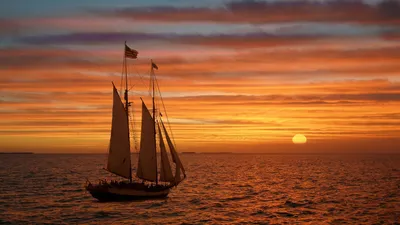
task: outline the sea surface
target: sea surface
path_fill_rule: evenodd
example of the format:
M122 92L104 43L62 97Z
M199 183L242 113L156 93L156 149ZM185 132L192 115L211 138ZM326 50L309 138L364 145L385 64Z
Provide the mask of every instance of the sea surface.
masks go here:
M298 224L302 223L315 224L400 224L400 155L279 155L257 154L181 154L187 173L187 179L171 192L167 199L145 201L101 203L94 199L82 188L87 177L94 182L110 176L103 168L107 155L95 154L78 154L74 155L50 154L16 155L0 154L0 224L161 224Z

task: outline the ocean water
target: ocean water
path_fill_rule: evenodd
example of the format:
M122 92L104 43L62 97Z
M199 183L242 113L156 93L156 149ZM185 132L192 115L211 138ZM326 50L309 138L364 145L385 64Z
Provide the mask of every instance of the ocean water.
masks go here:
M94 199L83 188L86 177L93 181L110 175L102 169L107 155L53 155L49 154L17 155L2 155L0 157L0 224L131 224L294 224L298 223L321 224L398 224L400 220L400 155L354 155L350 156L324 155L282 155L252 154L182 154L188 178L170 193L168 198L160 200L102 203Z

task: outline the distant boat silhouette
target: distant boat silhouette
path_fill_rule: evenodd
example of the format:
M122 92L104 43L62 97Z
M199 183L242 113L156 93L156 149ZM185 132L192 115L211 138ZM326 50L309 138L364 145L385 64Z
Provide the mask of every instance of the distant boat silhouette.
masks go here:
M142 99L142 114L141 135L136 177L132 177L132 172L130 144L129 113L129 107L131 104L128 100L127 67L126 58L137 58L138 52L128 47L125 42L124 72L126 85L124 94L125 104L123 103L113 83L113 96L112 123L107 166L105 170L124 178L129 179L129 181L120 182L112 181L110 182L102 181L97 184L92 184L88 179L85 186L86 190L95 198L102 201L130 200L166 197L169 193L171 188L176 186L186 178L185 171L179 156L163 122L161 113L157 116L154 102L156 77L154 73L154 68L158 69L157 65L151 61L151 71L152 101L153 109L151 114L146 105ZM172 160L175 165L175 174L173 174L170 162L162 133L164 133L170 152ZM160 173L158 173L156 139L157 135L161 155L160 168Z

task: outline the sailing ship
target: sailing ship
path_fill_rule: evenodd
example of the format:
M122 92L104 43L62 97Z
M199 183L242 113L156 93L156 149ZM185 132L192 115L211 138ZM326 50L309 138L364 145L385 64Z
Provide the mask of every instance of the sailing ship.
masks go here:
M125 52L123 62L124 71L122 75L125 79L124 104L113 82L113 96L112 121L107 164L105 170L126 180L118 182L101 180L98 184L92 184L88 179L85 188L92 196L100 201L108 201L129 200L167 197L171 189L183 181L186 177L184 167L169 133L163 121L161 111L156 109L155 100L155 90L156 78L154 69L158 70L158 66L151 60L150 80L152 91L152 112L151 114L143 99L140 98L142 105L140 148L136 170L136 176L132 175L131 152L131 148L130 115L129 110L132 106L128 99L128 85L127 58L137 59L138 52L128 47L125 41ZM157 154L157 137L159 146L160 158L160 165L158 165ZM164 139L164 135L170 153L168 154ZM171 163L168 155L170 155L173 163Z

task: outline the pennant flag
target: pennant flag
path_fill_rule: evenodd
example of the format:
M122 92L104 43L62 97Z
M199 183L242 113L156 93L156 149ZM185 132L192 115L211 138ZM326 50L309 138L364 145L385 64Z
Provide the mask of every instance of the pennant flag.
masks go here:
M138 51L135 50L130 48L125 44L125 57L130 58L136 59L138 54Z
M158 66L153 62L152 63L152 67L158 70Z

